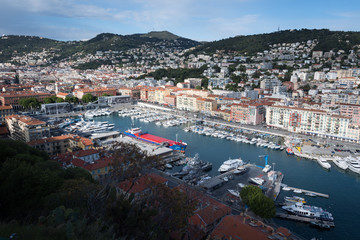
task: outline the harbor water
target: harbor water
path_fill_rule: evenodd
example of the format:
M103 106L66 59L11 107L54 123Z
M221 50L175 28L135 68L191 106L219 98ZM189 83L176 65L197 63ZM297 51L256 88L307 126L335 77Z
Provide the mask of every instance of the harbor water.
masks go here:
M274 166L276 171L281 171L284 175L283 183L290 186L322 193L329 194L330 198L313 197L283 191L279 194L278 201L287 196L297 195L305 198L308 204L318 206L332 213L335 220L335 227L330 230L321 230L311 227L307 224L288 220L278 219L273 219L276 223L287 228L291 231L307 239L313 238L334 240L337 239L360 239L360 229L359 225L360 211L357 207L360 202L360 176L349 172L340 171L333 163L330 171L324 170L316 161L294 156L288 156L285 151L278 151L249 144L201 135L195 133L182 131L183 127L171 127L165 128L154 123L146 123L135 120L135 125L152 134L173 140L177 137L188 144L186 151L186 156L193 156L198 152L201 160L202 159L213 163L213 168L209 175L214 176L218 174L217 170L222 163L230 158L234 158L241 157L245 162L249 162L264 166L264 158L259 158L259 155L268 155L269 165ZM108 121L115 124L115 130L122 131L127 130L131 125L131 119L127 117L119 117L116 113L111 116L94 118L97 121Z

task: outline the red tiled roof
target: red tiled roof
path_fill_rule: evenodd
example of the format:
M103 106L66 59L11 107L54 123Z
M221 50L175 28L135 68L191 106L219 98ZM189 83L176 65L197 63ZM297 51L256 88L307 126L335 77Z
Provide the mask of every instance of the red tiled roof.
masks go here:
M256 240L268 240L269 233L262 232L260 227L255 227L251 226L244 222L244 217L239 215L228 215L230 216L225 216L215 229L211 234L211 238L222 239L229 239Z
M42 139L34 140L27 143L32 146L41 144L49 142L63 141L63 140L72 138L73 135L71 134L67 134L69 135L64 135L52 137Z
M92 155L98 153L99 153L99 151L92 149L88 149L86 150L80 150L73 153L73 155L80 158L81 157Z
M35 118L29 116L13 115L8 115L10 116L6 116L5 119L9 119L14 118L21 122L22 122L28 125L38 125L47 124L43 121L41 121Z
M7 128L5 127L7 126L1 126L0 129L0 135L5 135L9 134L9 132Z
M124 191L131 193L138 193L144 191L147 187L148 189L149 184L162 184L167 182L168 180L156 174L151 173L141 177L135 181L134 185L132 187L132 181L128 180L121 182L118 185L118 187Z
M12 106L0 106L0 110L8 110L12 109Z

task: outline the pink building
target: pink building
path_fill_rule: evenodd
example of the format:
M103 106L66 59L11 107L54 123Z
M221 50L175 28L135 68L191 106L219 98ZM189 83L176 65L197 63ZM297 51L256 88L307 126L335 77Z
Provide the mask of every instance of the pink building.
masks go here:
M231 113L230 115L231 121L238 122L243 124L247 124L256 125L263 123L265 120L265 115L266 111L264 105L259 103L254 103L246 104L248 103L243 103L241 104L232 104L231 107Z

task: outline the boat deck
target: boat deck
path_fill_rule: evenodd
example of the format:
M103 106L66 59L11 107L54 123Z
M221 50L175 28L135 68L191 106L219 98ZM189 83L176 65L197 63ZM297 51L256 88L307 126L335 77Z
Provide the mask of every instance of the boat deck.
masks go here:
M276 216L280 218L288 219L293 220L304 222L311 223L309 222L324 223L330 226L331 227L335 227L335 226L334 222L321 220L317 219L316 219L305 217L290 214L282 213L277 213Z

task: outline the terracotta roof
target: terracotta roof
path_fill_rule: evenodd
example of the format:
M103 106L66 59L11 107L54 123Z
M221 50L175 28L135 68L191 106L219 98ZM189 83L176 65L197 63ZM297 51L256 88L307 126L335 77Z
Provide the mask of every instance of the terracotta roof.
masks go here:
M260 230L268 230L265 228L263 229L259 227L254 227L245 222L244 224L244 217L239 215L230 215L224 217L222 221L218 224L214 231L210 234L212 238L221 239L231 239L254 240L268 240L268 238L271 234L267 232L263 232Z
M119 188L126 192L129 191L129 193L138 193L143 191L151 184L162 184L167 182L168 180L156 174L151 173L141 177L135 181L134 185L132 187L132 181L128 180L121 182L118 185Z
M69 135L64 135L52 137L42 139L34 140L27 143L32 146L37 145L44 144L42 143L52 142L63 141L63 140L72 138L74 136L71 134L67 134Z
M52 94L46 93L37 92L29 91L22 91L16 92L18 91L11 91L13 92L0 93L0 97L19 97L19 96L23 97L40 96L49 96Z
M3 110L8 110L13 109L11 105L9 106L0 106L0 111Z
M6 126L0 126L0 135L8 135L9 133L8 128L7 130Z
M86 150L81 150L74 152L73 151L73 155L80 158L81 157L92 155L100 152L94 149L88 149Z
M13 115L8 115L10 116L6 116L5 119L9 119L14 118L21 122L22 122L28 125L38 125L47 124L43 121L41 121L35 118L29 116Z
M58 92L57 95L65 96L69 95L69 93Z

